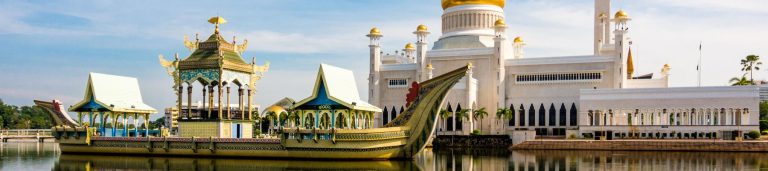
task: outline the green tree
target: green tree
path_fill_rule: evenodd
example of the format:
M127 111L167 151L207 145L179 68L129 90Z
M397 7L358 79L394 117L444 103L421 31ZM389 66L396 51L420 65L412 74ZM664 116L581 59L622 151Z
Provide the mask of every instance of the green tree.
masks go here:
M760 65L762 65L762 62L760 62L760 57L757 55L748 55L748 56L741 60L742 69L740 70L749 73L750 79L749 78L750 83L754 83L753 75L753 71L757 71L760 70Z
M485 107L480 107L482 108L473 111L472 114L473 120L476 121L480 120L481 122L480 126L481 125L483 125L482 123L482 119L486 117L488 114ZM472 126L472 130L474 130L474 122L470 125Z
M458 110L455 114L456 120L462 121L469 120L471 116L470 115L470 111L467 109L460 109L462 110ZM455 131L458 128L454 128Z
M505 132L508 124L505 123L512 117L512 110L508 108L499 108L498 110L497 108L496 117L500 120L497 120L497 125L499 121L502 121L502 126L504 129Z
M447 128L447 121L450 116L451 116L451 112L449 112L445 109L441 109L439 112L439 116L442 118L443 122L443 127L441 128ZM445 131L447 131L446 129Z
M753 82L752 82L745 77L746 74L740 77L734 77L730 79L729 83L733 86L738 86L753 85Z

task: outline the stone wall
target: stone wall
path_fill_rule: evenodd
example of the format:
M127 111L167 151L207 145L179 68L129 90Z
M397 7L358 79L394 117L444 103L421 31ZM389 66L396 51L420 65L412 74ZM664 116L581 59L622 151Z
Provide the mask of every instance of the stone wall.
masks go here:
M512 142L508 135L438 135L432 142L433 148L439 149L442 148L460 147L463 148L505 148L511 146Z
M737 151L744 152L768 152L768 142L764 141L742 141L744 142L716 140L712 141L706 140L615 140L609 141L587 140L537 140L533 141L528 141L509 147L514 150L610 150L633 151L722 151L729 151L733 152Z

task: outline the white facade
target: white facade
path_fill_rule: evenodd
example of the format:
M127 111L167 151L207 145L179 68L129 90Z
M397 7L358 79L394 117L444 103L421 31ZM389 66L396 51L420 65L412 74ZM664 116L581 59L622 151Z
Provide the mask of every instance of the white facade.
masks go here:
M426 37L429 33L424 25L417 27L415 48L409 43L403 51L392 54L383 53L379 41L383 36L377 28L371 29L370 40L371 67L369 79L369 102L384 109L384 114L376 116L377 127L395 117L404 108L406 95L412 82L420 82L468 64L472 64L472 74L455 86L445 101L445 108L454 113L440 124L437 134L468 134L474 128L485 134L496 134L516 130L536 130L536 134L564 136L567 130L577 130L584 125L584 93L594 89L620 91L642 88L648 93L672 91L668 87L670 67L665 65L657 75L649 74L640 76L633 71L630 34L628 24L631 20L624 11L610 11L610 0L595 0L594 37L594 54L577 56L546 57L526 58L523 52L525 44L520 37L510 40L507 35L503 6L478 4L466 4L445 8L442 17L442 34L429 51ZM456 125L455 114L457 108L475 110L483 108L489 113L485 118L463 120L462 125ZM738 97L741 108L747 108L753 111L757 103L746 97ZM514 117L507 119L496 118L496 111L500 108L512 109ZM627 99L624 103L653 103L652 99ZM674 88L706 94L706 88ZM704 108L691 103L682 103L676 108ZM698 101L716 104L721 101L703 96ZM608 93L604 96L624 96ZM652 108L646 105L643 110ZM715 87L715 91L723 90Z

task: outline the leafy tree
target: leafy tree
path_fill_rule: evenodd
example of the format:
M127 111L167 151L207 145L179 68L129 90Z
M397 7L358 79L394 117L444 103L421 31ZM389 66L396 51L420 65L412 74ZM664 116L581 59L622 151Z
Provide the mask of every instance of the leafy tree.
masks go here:
M488 113L484 107L480 107L482 108L472 111L472 117L474 121L475 121L480 120L482 123L482 119L486 117L488 114ZM474 130L474 122L473 122L471 126L472 126L472 130Z
M738 86L753 85L753 82L752 82L745 77L746 74L740 77L734 77L730 79L729 83L733 86Z
M508 108L499 108L498 110L497 108L496 117L500 120L497 120L497 125L499 121L504 121L501 123L504 123L508 121L512 117L512 110ZM503 130L506 130L506 128L508 124L502 124L502 125L505 129Z
M150 129L157 129L165 126L166 119L165 117L161 117L155 120L156 121L151 121L149 125Z
M458 110L455 114L455 116L457 119L458 120L464 121L465 120L469 120L471 116L470 115L470 111L467 109L460 109L462 110ZM457 128L454 128L454 130L457 130Z
M448 117L452 116L451 115L451 112L449 112L445 109L441 109L439 112L439 116L443 119L443 128L447 128L447 123ZM447 131L446 129L445 131Z
M748 55L748 56L741 60L742 69L740 70L749 73L750 79L748 80L752 83L754 83L753 75L753 71L757 71L760 70L760 65L762 65L762 62L760 62L760 57L757 55Z

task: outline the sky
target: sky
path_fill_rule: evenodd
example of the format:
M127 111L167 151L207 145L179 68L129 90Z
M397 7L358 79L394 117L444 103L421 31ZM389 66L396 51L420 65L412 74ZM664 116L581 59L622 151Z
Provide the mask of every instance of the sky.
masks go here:
M0 85L0 98L6 103L17 105L31 105L33 99L47 100L60 99L67 107L83 99L88 72L93 72L138 77L144 101L157 109L173 106L176 98L171 87L172 80L158 62L157 55L163 55L169 60L176 52L183 58L191 53L182 43L185 35L193 38L198 32L202 40L213 33L213 26L205 21L213 16L222 16L229 22L221 26L221 33L229 40L235 35L240 40L249 39L249 49L242 55L248 62L254 56L260 65L269 60L271 67L257 86L254 102L265 106L285 97L300 100L310 95L320 62L330 64L354 71L361 98L366 99L367 80L369 59L367 34L371 27L379 27L383 33L382 48L385 52L392 52L417 39L412 33L418 24L425 24L432 33L427 39L432 43L440 37L440 18L442 11L439 0L323 0L197 1L20 1L0 0L0 77L5 79ZM726 86L730 78L742 75L739 60L750 54L768 56L768 1L760 0L613 0L612 11L623 9L634 19L629 23L636 74L657 73L665 63L671 66L671 87L697 86L698 46L702 43L702 86ZM509 37L521 36L526 41L525 58L585 55L592 54L594 3L588 0L507 0L505 10ZM763 69L754 73L756 80L763 80L767 75Z

